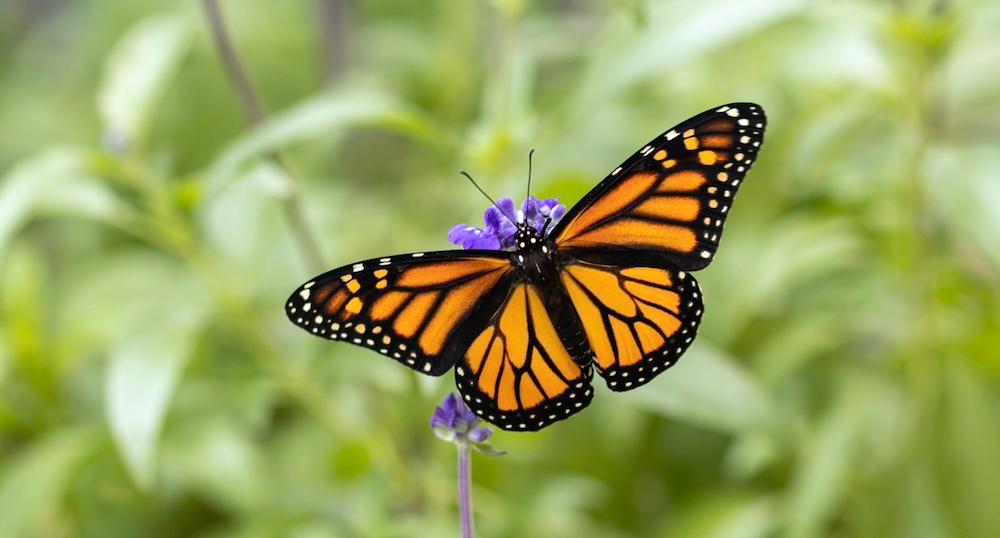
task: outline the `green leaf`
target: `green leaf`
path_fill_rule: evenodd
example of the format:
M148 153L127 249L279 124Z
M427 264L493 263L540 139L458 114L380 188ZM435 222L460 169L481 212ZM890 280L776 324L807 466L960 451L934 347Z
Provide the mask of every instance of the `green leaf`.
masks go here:
M775 519L775 499L764 495L738 503L716 521L712 531L705 536L713 538L761 538L774 535Z
M107 221L120 220L127 210L111 189L99 179L91 175L87 169L88 156L85 152L64 148L54 148L40 153L16 164L0 182L0 256L11 236L22 226L38 213L78 217Z
M207 409L196 417L191 417L164 436L162 454L164 474L170 476L171 480L182 480L204 497L233 510L248 513L258 512L271 500L278 498L271 486L261 452L262 446L253 436L231 420L227 413Z
M807 4L800 0L716 0L707 2L691 3L672 2L650 5L650 23L642 29L615 27L616 31L629 37L621 39L598 40L601 44L576 95L574 110L580 113L590 113L598 102L603 104L615 95L644 80L661 76L672 68L714 49L729 45L741 38L790 16L803 8Z
M285 229L285 216L274 202L275 197L282 195L287 179L280 167L265 161L250 167L225 189L221 194L207 201L201 208L200 225L212 249L225 258L234 271L246 282L260 282L263 277L260 272L269 269L277 248L289 239Z
M548 477L546 481L537 483L529 498L520 505L525 512L523 516L524 528L513 534L528 536L580 536L592 531L593 523L587 515L591 511L606 504L609 498L608 484L585 475L557 474ZM598 535L608 535L597 530Z
M156 459L156 445L173 392L193 346L197 330L204 314L195 305L176 305L171 311L162 313L160 318L152 318L124 338L113 351L105 378L105 412L117 447L131 476L139 487L147 490L153 483Z
M784 322L780 330L761 342L748 360L763 382L769 386L777 386L793 377L811 362L838 348L844 341L845 335L850 334L847 326L850 321L839 310L812 309L807 316L796 315Z
M12 359L10 356L10 345L6 340L6 336L0 331L0 383L5 383L13 366Z
M928 466L920 466L913 469L907 478L901 485L907 487L903 491L904 497L902 501L907 508L906 513L906 519L902 521L906 535L915 538L934 538L944 536L954 536L955 532L949 522L941 496L941 492L935 485L929 474ZM990 534L982 533L982 537Z
M936 145L928 153L924 180L929 192L928 201L939 216L941 226L945 227L956 240L963 243L968 242L975 246L980 254L996 268L1000 268L1000 244L997 240L994 232L1000 225L1000 214L995 210L1000 200L1000 184L997 180L996 171L1000 161L993 144L986 143L966 146L954 146ZM949 181L955 177L963 177L963 182Z
M788 536L801 537L815 536L819 534L846 492L848 483L856 468L851 465L860 454L859 449L864 431L870 421L870 414L874 400L872 388L865 382L855 378L850 378L838 385L840 395L827 417L820 422L816 433L801 446L801 463L789 492L786 520Z
M942 414L944 418L940 441L942 445L942 495L960 534L970 536L1000 536L1000 520L996 513L997 500L1000 496L1000 462L997 457L1000 452L1000 429L997 418L997 398L988 391L988 385L976 377L976 372L961 360L951 360L945 365L944 378L945 391Z
M663 521L664 529L660 532L649 534L679 536L695 538L761 538L775 535L777 504L774 496L761 494L751 497L735 495L731 492L721 489L710 495L697 500L677 513L664 516Z
M50 394L58 381L59 360L54 355L52 342L47 333L45 309L46 283L50 275L36 244L22 239L13 243L0 273L0 331L7 336L12 356L22 376L19 380L22 386L31 385L40 394Z
M497 457L502 456L507 454L507 451L496 449L491 443L487 442L481 443L471 443L472 448L481 454L492 457Z
M176 73L189 45L190 33L186 24L181 18L172 16L156 16L144 20L132 27L118 42L106 60L103 79L98 90L97 103L99 114L104 123L105 135L116 144L121 143L128 145L142 138L147 128L167 85Z
M791 215L774 222L768 229L733 230L724 255L719 257L713 264L713 272L698 276L706 292L706 309L713 318L712 336L727 342L758 317L783 306L794 291L800 287L810 289L837 272L854 266L863 253L854 225L845 219L828 219L806 218L800 215ZM717 300L726 308L713 309Z
M74 266L74 283L61 297L60 307L53 314L54 322L62 328L63 336L74 348L85 350L92 347L101 351L136 330L137 323L150 317L150 311L179 297L190 297L206 293L203 289L190 287L190 275L169 257L141 250L125 250L121 253L105 254L101 257L82 260Z
M776 429L779 425L776 409L768 395L745 369L723 353L705 344L696 343L670 371L655 382L655 386L625 393L623 397L633 404L665 416L728 432L738 432L761 429Z
M0 536L14 538L24 536L50 536L59 526L58 522L53 521L53 512L60 504L74 474L85 459L97 450L99 437L93 427L65 426L39 439L13 455L5 456L4 470L0 480Z
M209 172L209 182L206 190L209 196L216 194L231 180L249 160L262 156L292 144L322 137L327 137L353 127L364 125L377 125L410 135L415 138L439 144L448 139L438 128L395 99L377 90L354 88L327 91L270 118L263 124L235 142L214 162Z

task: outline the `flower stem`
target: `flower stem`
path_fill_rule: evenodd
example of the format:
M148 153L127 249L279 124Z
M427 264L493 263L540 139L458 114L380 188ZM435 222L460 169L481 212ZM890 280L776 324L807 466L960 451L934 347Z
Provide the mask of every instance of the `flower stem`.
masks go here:
M474 533L473 530L473 518L471 502L471 448L467 443L461 442L457 444L458 451L457 468L458 496L458 503L460 519L461 538L472 538Z
M265 120L265 114L253 86L229 37L222 12L217 0L202 0L210 30L228 76L239 96L245 115L252 126L257 126ZM313 270L322 270L326 265L323 259L315 236L305 220L302 209L302 202L297 187L291 183L293 175L287 163L277 152L270 152L265 156L283 171L288 183L287 195L282 199L284 211L305 258Z

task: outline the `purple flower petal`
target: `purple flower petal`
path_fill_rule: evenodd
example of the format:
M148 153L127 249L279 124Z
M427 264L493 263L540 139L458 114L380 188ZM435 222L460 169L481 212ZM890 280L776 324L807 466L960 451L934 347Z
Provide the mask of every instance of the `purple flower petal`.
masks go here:
M565 214L565 206L560 205L557 199L552 198L541 200L532 197L528 197L522 204L521 210L525 217L525 221L537 232L541 234L543 230L547 231L546 226L546 220L552 218L548 224L550 229Z
M512 199L508 197L503 197L498 200L497 204L502 211L508 218L512 218L516 214L516 209L514 203Z
M492 429L484 427L476 427L482 420L465 404L457 394L452 393L445 397L441 404L437 406L431 419L430 425L435 435L442 440L455 443L461 446L470 446L480 452L491 456L502 455L502 451L495 450L487 441L493 433Z
M552 198L540 200L530 196L523 201L519 211L515 206L513 200L505 197L497 200L497 207L488 207L484 213L484 229L463 224L452 227L448 233L449 241L466 249L482 249L493 250L514 248L517 226L511 219L516 215L540 234L543 230L547 219L551 218L547 232L565 215L566 207L558 203L558 199Z
M490 206L484 213L485 232L496 235L505 219L497 208Z
M475 443L481 443L488 439L492 435L493 431L487 428L475 428L469 432L468 436L469 440Z
M454 424L455 408L455 403L453 399L453 395L449 395L442 403L441 405L437 406L431 420L430 425L433 428L444 428L448 429L452 428Z
M472 246L466 248L473 249L500 250L500 245L498 239L494 236L484 234L484 235L477 237L475 241L473 241Z
M444 438L451 434L461 437L465 436L482 420L474 414L456 394L449 394L435 410L430 422L430 426L438 436Z
M467 232L471 227L465 224L457 224L450 229L447 235L449 242L454 244L461 245L464 238Z
M522 202L521 209L524 215L526 222L533 223L537 218L539 214L539 207L538 200L533 197L528 197Z
M449 241L453 243L461 246L465 249L482 249L497 250L499 247L499 242L495 236L487 233L483 229L476 228L461 224L453 227L448 234Z
M551 216L553 220L553 225L559 221L565 216L566 212L566 206L561 204L556 204L551 210Z
M516 211L513 201L509 198L504 197L497 201L499 208L493 207L488 208L484 215L484 219L491 219L493 226L486 229L495 235L501 248L509 248L513 245L516 232L516 224L511 220L515 215Z

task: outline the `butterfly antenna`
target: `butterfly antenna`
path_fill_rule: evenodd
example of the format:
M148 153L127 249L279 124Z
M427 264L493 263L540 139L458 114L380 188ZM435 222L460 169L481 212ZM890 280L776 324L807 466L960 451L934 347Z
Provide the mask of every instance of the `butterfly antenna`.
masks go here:
M464 176L474 185L477 190L487 198L500 213L512 223L516 225L516 220L511 218L511 216L507 215L503 210L475 181L466 171L460 169L459 173Z
M529 163L528 174L527 193L527 197L530 198L531 177L532 175L532 157L535 150L532 148L529 152Z
M547 216L540 234L543 237L545 237L546 232L552 220L552 216Z

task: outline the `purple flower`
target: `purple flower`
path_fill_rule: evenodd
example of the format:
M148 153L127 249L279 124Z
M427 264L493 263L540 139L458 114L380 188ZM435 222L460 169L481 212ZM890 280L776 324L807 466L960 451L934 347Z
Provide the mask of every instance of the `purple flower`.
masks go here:
M482 422L465 404L458 395L452 393L447 396L435 410L429 425L440 439L462 445L470 445L483 453L490 455L500 455L504 453L495 450L486 442L493 433L491 429L476 426Z
M551 219L545 232L549 231L565 215L566 207L553 198L541 200L531 197L524 200L520 209L516 211L512 199L504 197L497 201L499 208L490 206L484 213L484 228L479 228L463 224L456 225L448 233L449 241L466 249L487 249L492 250L511 249L515 247L516 224L511 219L528 224L541 236L547 219Z
M437 432L448 436L465 435L469 432L481 421L461 400L455 393L448 395L436 409L429 425Z
M522 213L525 221L530 224L535 231L541 234L546 226L546 220L551 219L545 232L547 232L565 215L566 207L558 203L558 199L552 198L541 200L536 199L533 197L527 197L522 204L520 217Z
M436 408L429 424L437 437L456 445L458 457L457 464L458 503L461 534L462 538L471 538L473 534L473 516L471 490L471 449L490 456L499 456L505 453L493 448L487 441L492 434L492 429L476 427L482 420L471 411L457 394L451 393Z
M463 224L458 224L450 229L448 233L448 238L451 243L462 246L465 249L477 249L498 250L500 247L500 243L495 235L489 234L482 229L473 227Z

